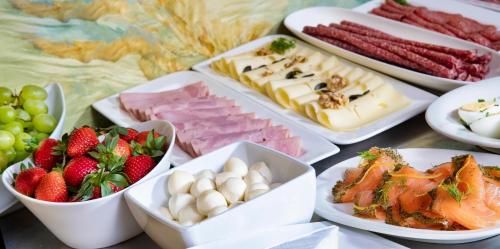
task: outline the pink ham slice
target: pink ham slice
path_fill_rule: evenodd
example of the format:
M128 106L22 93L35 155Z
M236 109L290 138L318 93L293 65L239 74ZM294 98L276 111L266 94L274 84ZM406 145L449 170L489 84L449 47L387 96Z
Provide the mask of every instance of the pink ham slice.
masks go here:
M134 113L136 118L141 121L146 121L150 120L150 116L152 113L151 109L154 108L162 106L171 106L175 108L184 105L193 105L190 103L201 101L203 102L208 101L210 102L220 98L213 95L208 96L192 98L178 99L167 100L163 103L158 106L154 106L152 107L148 106L144 106L139 109L131 109Z
M195 119L190 121L179 123L173 123L178 131L192 129L201 129L212 126L217 126L222 125L228 122L241 122L247 119L255 119L255 113L243 113L245 114L228 115L209 118L203 119Z
M302 155L303 155L304 151L302 150L302 146L300 137L295 136L289 138L274 140L270 140L258 143L270 148L284 153L289 155L293 157L298 157Z
M262 129L250 131L225 134L217 135L209 137L198 139L194 139L191 143L192 153L197 156L202 155L234 142L240 141L247 140L258 143L263 142L270 140L276 140L288 138L290 135L289 130L281 126L275 126L271 127L267 127Z
M222 107L220 108L214 108L195 110L191 110L187 111L185 110L179 110L171 111L156 113L151 116L151 120L166 120L171 122L175 124L198 119L202 119L214 117L224 116L237 114L241 113L240 107Z
M193 101L185 102L176 102L153 107L149 109L144 112L144 116L147 120L151 119L151 115L155 113L159 113L173 111L181 111L190 112L195 110L210 109L214 108L231 107L235 107L235 101L223 98L218 98L214 99L193 99Z
M136 109L140 109L145 107L143 106L156 106L163 103L168 102L169 100L208 96L209 94L208 87L202 82L197 82L178 89L166 91L155 93L123 93L119 95L119 100L122 106L125 110Z
M213 136L218 135L231 133L248 131L255 130L271 126L271 120L267 119L249 119L251 118L238 121L228 122L215 126L209 126L201 128L184 130L179 130L177 133L177 141L181 144L187 144L194 139Z

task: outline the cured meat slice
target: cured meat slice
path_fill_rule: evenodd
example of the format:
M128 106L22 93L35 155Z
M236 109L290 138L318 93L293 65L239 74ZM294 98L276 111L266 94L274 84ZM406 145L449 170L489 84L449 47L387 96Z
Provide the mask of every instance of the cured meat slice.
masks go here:
M187 144L194 139L207 137L224 134L231 133L247 131L255 130L271 126L271 122L270 119L247 119L240 121L228 122L215 126L208 126L201 128L194 129L180 130L177 133L177 140L183 144Z
M315 37L331 44L339 47L350 51L355 53L362 54L368 56L370 56L362 50L354 46L336 39L330 37L320 36L319 35Z
M371 13L384 17L388 18L389 19L398 20L396 21L401 21L405 15L403 14L391 12L385 10L381 8L376 8L371 10Z
M196 110L192 110L188 112L176 110L157 113L154 113L151 117L152 120L166 120L176 124L192 120L224 116L242 113L240 107L222 107L220 108L215 108Z
M302 143L300 137L295 136L287 138L283 139L269 140L263 142L259 142L259 144L261 144L267 147L271 148L289 155L294 157L298 157L302 155L304 152L302 149Z
M171 103L167 104L164 104L150 108L143 112L142 116L147 120L151 119L151 115L158 113L173 111L183 111L188 112L200 110L205 109L219 108L226 107L231 107L235 106L235 101L223 98L219 98L217 99L193 99L192 101L176 102Z
M413 22L418 24L418 26L424 27L424 28L436 31L440 33L446 34L451 36L455 36L455 34L451 32L447 29L439 24L434 24L436 23L429 22L415 14L411 13L411 14L406 15L404 19L401 20L405 21L405 19L407 19L411 20Z
M229 122L245 122L245 120L254 119L256 115L253 113L245 113L241 114L227 115L201 119L199 118L184 122L180 123L174 123L175 127L179 130L198 129L202 129L207 127L216 126L222 125Z
M200 101L213 100L217 97L210 95L209 96L199 97L194 98L172 99L166 100L157 105L153 106L145 105L139 105L138 104L136 108L129 109L129 113L132 113L137 119L141 121L145 121L150 120L151 110L153 108L156 106L171 105L180 105L190 103L194 101Z
M225 134L217 135L198 139L194 139L191 143L192 148L196 155L202 155L234 142L239 141L247 140L258 143L270 140L274 140L283 139L289 137L289 130L281 126L274 126L257 130Z
M190 98L208 96L208 87L202 82L197 82L178 89L166 91L155 93L121 93L119 96L119 100L122 106L125 110L134 109L139 109L145 106L155 106L170 100Z

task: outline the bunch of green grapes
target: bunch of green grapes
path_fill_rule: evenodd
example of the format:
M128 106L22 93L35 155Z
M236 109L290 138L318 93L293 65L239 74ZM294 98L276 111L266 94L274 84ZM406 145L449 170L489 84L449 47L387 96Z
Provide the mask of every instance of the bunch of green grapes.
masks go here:
M33 145L33 143L37 143L48 137L50 133L54 130L58 122L52 115L48 114L48 107L45 101L47 97L47 93L44 88L32 85L25 85L18 96L14 92L8 88L4 87L0 87L0 173L10 164L23 160L29 155L29 150Z

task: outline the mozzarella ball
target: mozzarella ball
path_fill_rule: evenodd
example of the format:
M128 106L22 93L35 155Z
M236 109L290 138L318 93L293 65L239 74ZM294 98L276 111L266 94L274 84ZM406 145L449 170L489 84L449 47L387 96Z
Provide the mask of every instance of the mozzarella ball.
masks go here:
M247 187L245 182L240 178L229 178L221 187L220 191L227 201L230 204L234 203L243 199L245 193L246 187Z
M170 197L168 204L169 209L171 214L174 219L178 219L178 212L183 208L187 206L191 205L195 203L195 198L190 194L180 193L182 194L176 194Z
M268 189L252 189L254 190L250 190L245 193L245 201L249 201L259 196L260 195L265 193L268 192Z
M267 165L263 162L259 162L250 166L249 170L255 170L265 177L268 183L272 183L273 179L271 171Z
M208 218L210 218L218 215L224 212L228 209L226 206L220 206L215 208L214 208L207 214Z
M178 220L181 225L185 225L187 226L198 223L204 219L204 215L200 214L194 205L188 205L180 210L178 214Z
M276 188L282 185L282 183L272 183L270 186L271 190L272 189Z
M268 185L264 183L258 183L254 184L250 186L248 186L248 191L260 189L266 190L270 190L270 189L269 185Z
M244 203L244 201L236 201L238 202L231 203L229 206L229 208L233 208L240 205Z
M268 184L269 183L266 178L257 171L255 170L249 170L247 175L246 175L244 179L248 187L249 186L250 186L257 183L264 183Z
M215 182L217 189L221 189L220 188L224 182L228 179L232 177L240 177L233 172L224 172L217 174L215 177Z
M239 177L243 177L247 174L248 170L248 167L245 162L244 162L240 159L236 157L233 157L229 159L224 166L224 172L232 172L239 176Z
M163 207L163 206L159 208L160 215L161 213L165 218L169 220L173 220L174 219L171 214L168 208L167 207Z
M202 192L215 189L215 185L213 181L208 178L199 178L191 185L190 192L194 197L198 197Z
M187 172L183 171L177 170L170 175L168 179L168 191L171 195L183 193L189 193L190 188L195 179L194 179L193 175Z
M215 180L215 176L216 174L212 170L206 169L204 170L203 170L196 175L197 180L198 179L203 178L207 178L213 181Z
M223 195L220 193L214 190L209 190L204 192L197 198L196 205L200 213L205 215L213 209L220 206L226 206L227 208L227 203Z

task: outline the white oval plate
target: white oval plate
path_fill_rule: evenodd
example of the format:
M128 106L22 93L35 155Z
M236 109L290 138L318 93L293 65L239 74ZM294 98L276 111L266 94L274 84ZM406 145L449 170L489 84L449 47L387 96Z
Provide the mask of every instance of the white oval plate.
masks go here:
M66 111L65 106L65 102L63 90L59 84L51 84L45 87L48 94L46 101L45 101L49 109L49 113L55 117L59 121L56 127L50 136L51 137L59 138L63 130L64 122ZM5 214L3 213L8 210L16 204L17 202L16 198L11 194L7 190L3 184L0 184L0 216Z
M479 135L465 128L463 124L460 121L457 111L462 105L482 99L486 100L500 97L500 79L497 79L480 82L482 83L461 87L443 95L434 102L427 110L426 115L426 119L429 126L437 132L451 138L465 143L497 149L500 149L500 139L491 138Z
M316 26L319 24L339 23L344 20L355 22L383 31L392 35L407 39L451 47L459 49L476 50L481 54L488 53L492 53L492 60L490 64L490 71L485 78L500 78L500 54L493 50L467 41L423 29L377 16L362 13L346 9L331 7L314 7L296 11L285 18L285 25L289 30L302 39L316 46L355 62L398 78L412 82L415 84L443 91L448 91L455 88L472 83L432 76L390 64L355 53L349 51L330 44L313 37L302 32L304 26Z
M404 108L365 125L356 130L342 132L329 129L291 110L284 108L263 94L229 77L220 74L211 69L210 64L215 61L221 58L238 54L256 49L266 44L279 37L283 37L294 40L301 46L305 46L322 53L328 56L329 54L324 51L289 36L283 35L271 35L253 41L209 59L194 66L193 69L211 77L228 86L250 97L256 101L278 113L298 123L308 129L317 133L331 141L337 144L351 144L362 141L376 135L397 125L417 115L426 109L437 97L432 94L388 76L379 73L341 58L338 59L344 64L354 67L358 67L382 77L386 82L390 83L400 92L406 96L411 100L411 104Z
M315 213L324 218L341 224L360 229L418 241L447 244L456 243L465 243L487 238L500 234L500 223L494 227L476 230L458 231L443 231L424 229L419 229L403 227L387 224L380 220L359 218L353 215L353 208L352 203L333 203L332 188L338 180L342 180L345 170L349 168L354 168L358 166L361 158L357 156L339 163L331 167L318 176L317 181L317 192ZM500 161L500 155L455 150L415 148L416 149L398 149L398 151L411 166L419 170L426 170L438 164L450 161L453 156L464 154L473 154L477 161L482 164L489 165L498 165Z
M195 82L201 81L205 82L208 86L210 93L220 96L224 96L234 100L241 108L245 112L254 112L258 118L270 118L273 124L282 125L290 130L292 135L301 137L303 149L307 152L298 159L309 164L314 163L339 152L339 148L315 133L306 129L282 116L255 102L243 94L231 89L208 77L200 73L191 71L183 71L170 74L156 79L148 83L127 90L124 92L155 92L179 88ZM126 127L136 124L141 122L132 117L120 107L118 98L119 94L116 94L94 103L92 106L115 124ZM171 160L172 164L178 166L191 160L192 157L179 148L176 144L172 153Z
M417 6L421 6L426 7L431 10L435 10L450 13L457 13L462 15L465 17L473 19L485 24L493 25L500 29L500 14L494 11L470 5L465 2L483 2L479 0L458 0L462 2L457 2L457 0L441 0L437 1L421 0L406 0L411 4ZM379 7L384 0L371 0L357 7L352 9L352 10L363 13L368 13L373 9ZM495 5L495 4L488 3L484 2L484 4ZM500 5L497 4L498 7L500 11Z

